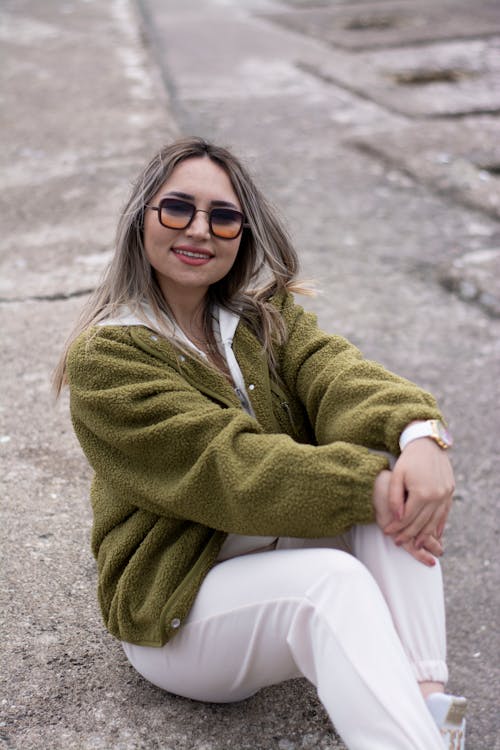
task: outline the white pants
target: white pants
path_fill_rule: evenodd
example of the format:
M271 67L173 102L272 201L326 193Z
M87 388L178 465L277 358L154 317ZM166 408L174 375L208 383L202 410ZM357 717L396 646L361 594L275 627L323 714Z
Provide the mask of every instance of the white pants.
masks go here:
M128 660L145 678L167 691L201 701L226 702L244 700L263 687L303 675L312 682L335 727L350 750L443 750L442 740L418 688L417 681L447 681L444 605L440 567L425 567L383 534L376 525L354 527L349 533L335 540L288 540L288 548L235 557L217 564L205 578L189 615L179 633L161 649L123 643ZM354 555L332 548L347 543Z

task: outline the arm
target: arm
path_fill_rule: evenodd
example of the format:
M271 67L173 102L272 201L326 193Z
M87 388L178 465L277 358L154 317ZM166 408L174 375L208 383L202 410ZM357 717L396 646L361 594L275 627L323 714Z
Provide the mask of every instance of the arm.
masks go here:
M347 441L373 449L387 451L397 456L399 452L399 437L403 429L414 420L442 418L433 397L407 380L391 373L377 363L364 359L358 349L341 337L326 334L317 327L316 317L295 304L289 295L277 300L287 325L289 336L280 353L280 366L283 379L292 392L297 393L307 412L318 442L323 445L337 441Z
M373 449L389 451L394 455L399 455L399 437L404 428L414 420L433 418L442 419L432 396L408 381L389 372L379 365L363 359L359 351L342 338L324 334L317 327L315 317L305 312L288 297L281 300L282 310L290 332L289 339L282 352L283 373L289 387L299 393L320 444L341 440L349 440ZM398 543L424 545L433 551L439 549L430 538L440 539L451 503L453 476L447 455L433 441L423 438L408 444L398 459L390 478L387 497L389 516L385 515L385 527Z
M162 342L162 360L138 348L126 329L101 329L89 342L82 337L73 345L68 360L71 406L75 430L100 484L113 500L163 515L192 521L227 532L262 535L270 534L309 537L335 535L355 524L373 521L372 492L375 477L387 464L386 460L362 447L339 441L335 445L314 446L298 444L285 434L266 434L256 421L236 406L225 406L204 395L190 383L207 375L207 367L194 359L188 364L189 382L176 368L176 357L168 342ZM222 393L224 380L221 376L218 380ZM226 383L227 393L232 396L232 389Z

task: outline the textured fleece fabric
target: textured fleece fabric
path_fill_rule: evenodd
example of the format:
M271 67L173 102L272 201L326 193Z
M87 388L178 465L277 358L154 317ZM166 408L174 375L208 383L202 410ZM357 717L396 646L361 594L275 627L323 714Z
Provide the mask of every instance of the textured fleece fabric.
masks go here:
M372 449L399 454L398 439L403 428L414 419L442 418L431 395L364 357L343 337L328 335L318 329L315 316L296 305L291 295L279 295L273 301L283 314L288 332L287 342L276 349L281 385L272 382L262 348L253 333L240 321L232 343L256 417L246 414L227 379L198 359L176 349L172 344L144 326L97 326L80 335L69 350L68 369L72 416L75 432L95 473L91 493L94 519L91 545L98 564L100 605L107 628L118 639L141 645L161 646L175 634L187 615L205 575L214 564L227 533L311 538L338 535L356 524L373 522L372 494L375 477L388 463Z

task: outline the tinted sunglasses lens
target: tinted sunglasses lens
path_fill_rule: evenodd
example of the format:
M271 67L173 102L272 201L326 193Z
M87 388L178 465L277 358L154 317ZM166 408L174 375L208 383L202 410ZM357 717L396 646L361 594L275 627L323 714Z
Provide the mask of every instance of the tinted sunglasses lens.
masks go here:
M171 199L166 199L160 202L160 220L163 225L173 229L181 229L186 227L191 220L194 212L194 205L181 200Z
M243 216L240 212L233 210L232 209L220 209L213 209L210 214L211 228L213 234L218 237L225 239L232 239L238 236L241 230L243 222Z

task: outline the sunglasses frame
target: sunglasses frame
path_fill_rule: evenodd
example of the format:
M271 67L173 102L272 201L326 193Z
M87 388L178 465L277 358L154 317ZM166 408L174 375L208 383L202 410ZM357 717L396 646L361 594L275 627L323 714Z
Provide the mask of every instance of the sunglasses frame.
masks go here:
M249 224L245 221L245 217L243 213L236 209L222 206L217 206L209 210L197 209L194 204L179 198L164 198L160 201L158 206L146 205L147 208L157 212L159 222L161 226L174 230L181 231L188 228L194 219L197 213L201 212L207 214L209 228L211 235L218 239L229 240L237 239L241 234L244 228L248 228ZM183 227L173 227L165 224L161 219L162 206L170 201L175 201L192 207L192 215L188 222ZM241 225L236 235L229 237L225 237L215 233L212 224L212 216L213 212L219 210L228 210L241 217Z

